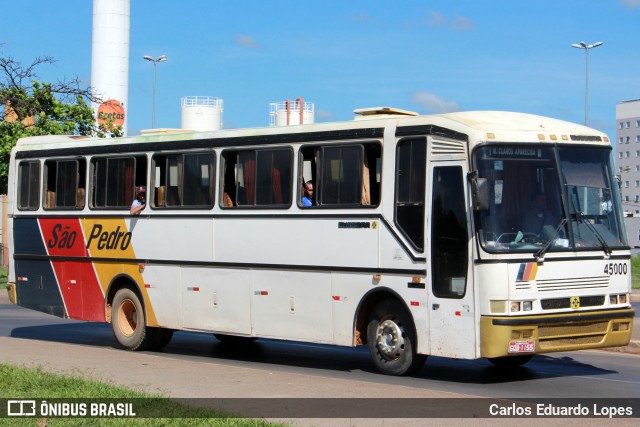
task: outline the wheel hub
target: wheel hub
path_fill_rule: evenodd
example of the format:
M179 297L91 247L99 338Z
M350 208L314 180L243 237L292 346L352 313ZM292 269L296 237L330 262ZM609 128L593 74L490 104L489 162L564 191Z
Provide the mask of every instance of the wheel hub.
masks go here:
M137 313L135 305L132 301L126 299L120 307L117 314L118 316L118 325L120 330L125 336L129 337L133 335L137 327Z
M405 341L403 337L403 330L397 323L392 320L385 320L378 325L377 332L377 346L382 356L389 360L396 359L401 356L405 348Z

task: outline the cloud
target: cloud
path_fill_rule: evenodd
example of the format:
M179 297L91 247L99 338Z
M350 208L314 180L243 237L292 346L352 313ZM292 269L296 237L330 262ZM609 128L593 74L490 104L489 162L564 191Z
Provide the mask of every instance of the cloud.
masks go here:
M321 110L315 110L315 117L316 121L320 122L324 122L336 120L336 118L335 114L329 111L319 109Z
M445 16L439 12L432 11L430 14L430 18L426 20L426 25L430 27L437 28L444 27L453 29L457 31L468 31L474 29L475 25L472 20L466 17L460 16L456 16L453 18L449 18ZM628 1L634 1L632 0L625 0Z
M256 41L253 37L245 35L240 34L235 37L235 43L240 46L251 49L255 49L259 47Z
M627 7L632 9L640 7L640 0L621 0L622 4Z
M431 113L444 113L460 111L463 110L456 101L446 100L432 93L422 91L418 91L413 94L411 101L425 109Z

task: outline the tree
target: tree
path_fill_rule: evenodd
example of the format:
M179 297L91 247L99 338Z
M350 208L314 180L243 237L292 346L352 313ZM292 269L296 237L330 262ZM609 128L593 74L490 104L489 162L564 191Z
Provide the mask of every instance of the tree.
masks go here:
M122 128L111 123L97 127L94 123L94 113L90 106L91 102L101 102L100 98L94 95L90 87L84 88L78 78L61 80L54 83L41 82L37 79L36 68L43 65L56 63L51 56L36 57L28 67L10 57L0 57L0 194L6 194L10 153L19 138L30 136L47 135L90 135L95 134L101 137L112 136L122 136Z

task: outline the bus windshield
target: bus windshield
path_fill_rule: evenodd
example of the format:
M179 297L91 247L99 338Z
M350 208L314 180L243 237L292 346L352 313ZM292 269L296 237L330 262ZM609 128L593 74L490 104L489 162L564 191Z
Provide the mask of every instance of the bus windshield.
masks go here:
M602 250L609 254L611 248L627 246L626 232L623 225L617 185L613 177L610 159L610 150L597 148L536 147L519 145L507 146L484 146L475 151L474 162L479 177L487 179L489 190L489 209L480 211L477 216L480 241L483 248L491 253L532 252L541 256L548 251Z

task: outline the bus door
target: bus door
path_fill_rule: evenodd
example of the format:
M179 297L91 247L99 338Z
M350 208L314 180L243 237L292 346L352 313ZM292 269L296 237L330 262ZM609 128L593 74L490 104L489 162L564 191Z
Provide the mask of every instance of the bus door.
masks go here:
M427 182L431 184L431 208L426 210L427 220L427 269L430 286L429 291L429 304L430 354L458 358L475 358L475 336L474 291L470 275L469 236L463 168L460 162L433 162L429 168Z

